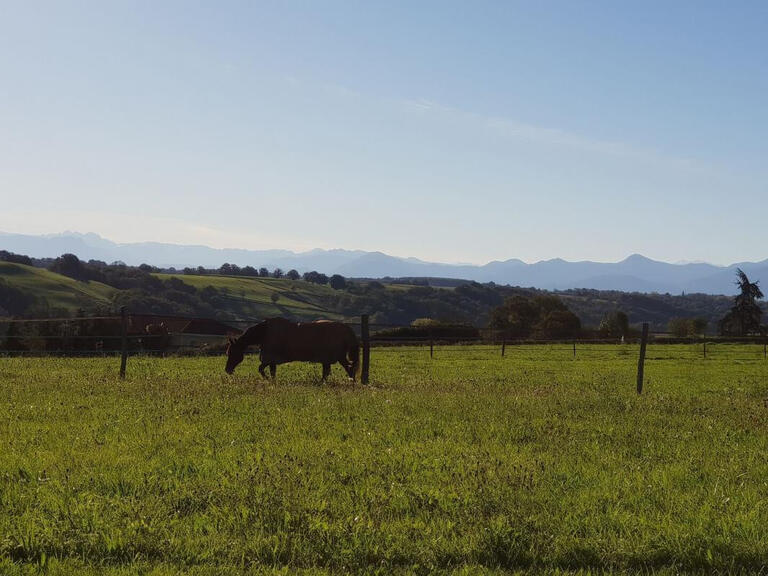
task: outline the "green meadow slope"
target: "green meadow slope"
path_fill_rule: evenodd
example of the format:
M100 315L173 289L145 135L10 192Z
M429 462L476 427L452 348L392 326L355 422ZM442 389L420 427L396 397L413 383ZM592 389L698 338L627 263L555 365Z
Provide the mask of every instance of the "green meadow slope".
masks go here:
M0 278L9 286L35 298L35 308L41 313L58 310L73 312L79 309L92 309L102 306L109 306L116 289L107 285L95 281L83 282L43 269L25 265L0 261Z
M304 320L321 318L338 319L340 315L327 309L327 302L334 297L334 290L327 286L322 286L301 281L293 281L285 279L157 274L158 279L165 280L175 277L200 291L210 286L219 291L219 311L233 316L253 318L281 315ZM25 315L41 316L61 314L72 314L81 309L88 312L116 306L114 299L122 290L97 281L81 281L40 268L14 263L0 261L0 280L9 287L20 291L34 300Z
M156 273L129 267L110 267L106 269L84 270L83 277L95 278L89 281L80 281L40 268L0 261L0 288L6 286L15 292L16 304L10 305L0 289L0 314L34 317L72 314L81 309L87 314L114 311L121 305L136 313L176 314L218 318L222 320L249 319L282 316L301 321L353 318L367 312L375 323L406 325L418 318L431 318L487 326L491 310L510 296L520 295L532 297L551 293L534 289L471 283L445 288L398 283L363 281L350 282L346 289L336 290L329 286L298 280L206 274L196 275ZM618 310L626 312L632 325L649 321L654 331L664 331L672 318L704 318L708 323L708 333L715 333L718 322L733 305L730 297L699 294L674 295L625 293L616 291L568 290L555 293L580 319L583 327L598 327L605 314Z
M230 276L155 274L163 281L174 277L201 291L209 286L219 291L227 311L231 312L241 317L262 318L272 316L288 316L304 320L324 318L331 319L340 319L340 315L328 309L328 301L336 297L336 291L329 287L306 282L283 279Z

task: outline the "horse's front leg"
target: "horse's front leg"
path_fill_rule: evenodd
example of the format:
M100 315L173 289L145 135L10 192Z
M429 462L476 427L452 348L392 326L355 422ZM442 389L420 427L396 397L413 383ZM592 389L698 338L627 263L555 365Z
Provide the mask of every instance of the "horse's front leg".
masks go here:
M331 364L329 363L323 363L322 366L322 382L325 383L331 371Z
M273 380L275 380L276 376L276 363L272 362L274 363L269 364L270 373L272 381Z
M264 379L268 379L268 377L266 373L265 372L265 368L266 368L268 364L267 364L262 361L258 369L258 370L260 374Z

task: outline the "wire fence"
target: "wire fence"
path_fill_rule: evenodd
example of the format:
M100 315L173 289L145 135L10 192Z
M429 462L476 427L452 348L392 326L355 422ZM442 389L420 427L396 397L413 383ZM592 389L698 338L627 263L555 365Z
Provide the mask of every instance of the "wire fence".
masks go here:
M431 357L436 360L463 354L469 354L531 360L540 359L545 356L549 359L559 359L565 361L612 361L630 358L637 360L640 348L639 342L631 342L595 343L589 340L572 343L554 343L542 341L535 344L528 343L524 344L508 343L503 354L500 346L484 344L435 344L432 348ZM679 360L683 361L712 360L752 361L768 359L765 345L758 342L750 342L706 343L706 351L704 343L676 343L672 344L657 341L647 344L646 360ZM400 354L418 354L430 356L430 344L417 343L407 346L390 346ZM382 351L390 347L372 347Z
M258 323L261 319L252 318L231 320L160 314L130 314L124 311L119 315L66 318L0 319L0 355L122 356L121 375L125 369L125 357L136 354L159 355L189 355L224 354L229 337L236 337L248 327ZM543 352L549 357L575 360L610 361L618 358L637 357L640 349L640 337L604 339L522 339L500 330L479 329L465 326L421 327L370 323L364 315L359 320L343 322L351 327L362 341L364 370L367 366L366 353L396 346L400 354L428 354L430 358L453 357L462 353L487 354L520 359L540 357ZM649 335L647 359L694 360L711 358L745 361L768 359L768 340L764 337L736 338L674 338L667 334Z

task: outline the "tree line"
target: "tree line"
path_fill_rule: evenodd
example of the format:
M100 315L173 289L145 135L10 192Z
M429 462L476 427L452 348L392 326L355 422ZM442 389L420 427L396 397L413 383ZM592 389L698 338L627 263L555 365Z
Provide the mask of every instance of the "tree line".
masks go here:
M211 275L238 276L260 278L273 278L278 279L283 278L295 281L302 279L307 282L322 285L329 285L335 289L345 289L347 280L339 274L328 275L315 271L311 271L300 274L295 268L284 272L280 267L270 270L266 267L256 268L249 265L242 267L235 264L225 263L218 268L207 268L200 266L196 268L186 267L181 271L186 275Z
M211 285L198 288L176 277L162 279L157 272L287 279L290 284L274 284L280 288L271 294L273 305L281 302L280 296L310 298L316 307L347 317L368 313L375 323L406 325L421 317L446 324L460 324L504 330L514 337L567 338L588 332L607 337L629 337L632 323L650 321L654 331L667 329L676 336L703 335L711 325L722 335L736 336L762 333L760 299L764 298L757 282L751 282L740 269L737 276L738 295L734 298L696 294L679 296L588 290L568 290L555 293L542 290L453 280L444 287L434 287L425 279L351 280L337 274L329 276L320 272L257 268L226 263L218 268L161 269L147 264L128 266L121 262L83 261L69 253L56 258L36 259L0 250L0 260L45 268L80 281L98 281L118 289L111 306L125 305L135 312L205 316L225 320L239 317L237 294ZM0 278L0 314L13 315L35 314L44 315L44 307L29 294ZM298 281L332 287L331 291L296 292ZM94 305L87 312L108 312ZM399 285L396 289L387 288L388 283Z

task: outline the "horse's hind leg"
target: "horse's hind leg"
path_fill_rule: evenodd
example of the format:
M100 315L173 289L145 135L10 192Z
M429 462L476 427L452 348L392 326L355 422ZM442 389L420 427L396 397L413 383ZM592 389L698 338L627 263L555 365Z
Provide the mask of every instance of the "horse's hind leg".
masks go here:
M275 363L271 363L269 366L270 370L270 373L272 380L275 380L276 376L276 365Z
M268 378L265 372L265 368L267 367L267 364L263 363L261 363L258 369L259 372L261 376L265 379L267 379Z
M322 382L326 382L327 379L330 374L331 370L331 364L329 363L323 363L322 366Z

